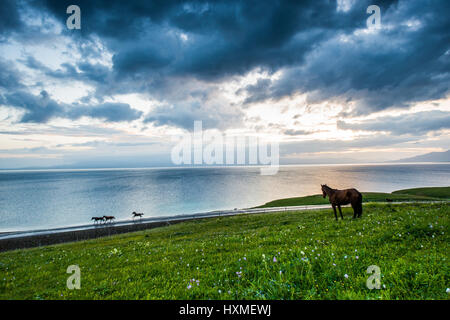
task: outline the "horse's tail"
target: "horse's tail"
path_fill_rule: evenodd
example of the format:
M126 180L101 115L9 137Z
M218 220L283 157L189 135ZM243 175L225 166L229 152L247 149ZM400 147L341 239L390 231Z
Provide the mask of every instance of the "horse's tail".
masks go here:
M358 217L361 217L363 211L362 202L362 195L360 192L359 194L357 207L358 211Z

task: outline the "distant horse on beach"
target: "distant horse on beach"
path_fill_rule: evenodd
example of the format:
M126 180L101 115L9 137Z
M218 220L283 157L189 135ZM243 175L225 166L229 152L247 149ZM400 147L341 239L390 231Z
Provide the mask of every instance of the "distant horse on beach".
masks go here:
M322 193L324 198L328 197L334 211L335 217L337 221L338 219L336 209L336 205L338 208L342 220L343 218L341 209L341 205L351 204L354 212L353 218L361 217L363 209L362 208L362 194L354 188L350 189L339 190L331 188L325 184L326 185L321 185Z
M91 220L94 220L94 224L98 222L104 221L104 217L92 217Z
M138 217L143 218L141 217L145 214L144 213L140 213L132 212L133 218L134 219L136 217Z
M103 218L105 221L106 222L111 221L111 222L116 218L113 216L103 216Z

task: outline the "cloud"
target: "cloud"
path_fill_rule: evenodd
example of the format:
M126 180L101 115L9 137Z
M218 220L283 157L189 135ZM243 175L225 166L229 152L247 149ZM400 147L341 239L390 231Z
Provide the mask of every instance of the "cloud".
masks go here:
M450 80L450 37L448 20L441 15L442 10L450 10L449 2L440 2L428 7L423 1L400 1L398 5L389 8L382 13L382 22L386 27L374 34L355 29L352 33L334 32L334 36L317 43L314 48L305 55L303 62L284 69L281 78L263 86L251 86L247 88L247 102L254 102L280 98L297 93L307 93L307 103L316 103L328 100L335 100L350 107L346 115L356 115L367 114L393 107L405 108L416 102L442 98L448 96L449 88L447 84ZM416 20L417 26L407 26Z
M352 130L359 130L375 132L388 132L397 135L409 134L416 135L422 135L434 131L438 131L444 129L450 129L450 112L436 111L427 111L423 112L419 112L395 117L389 116L353 123L340 120L337 121L337 126L339 129Z
M21 29L23 25L20 16L19 11L20 1L14 0L2 0L1 4L0 17L0 42L5 35L13 31L17 31Z
M148 141L136 142L114 142L99 140L93 140L95 141L91 141L82 143L60 144L55 145L55 148L76 147L140 147L153 146L157 144L157 142Z
M14 66L14 64L9 61L0 58L0 89L11 90L15 90L19 88L23 87L19 76L19 72Z
M272 97L268 94L270 88L273 82L269 79L258 79L256 83L257 84L252 84L248 85L243 88L238 89L236 93L239 94L245 93L247 94L247 98L245 99L244 104L247 104L260 101L263 101L271 98Z
M131 121L139 119L143 113L140 111L131 108L128 104L122 103L113 103L109 102L93 106L86 106L74 107L66 112L66 116L71 119L77 119L83 116L85 116L96 119L103 119L109 122Z
M16 92L4 94L1 100L1 104L21 109L26 111L19 122L27 122L44 123L50 120L51 118L61 116L63 115L63 108L55 101L51 99L46 91L42 91L38 96L36 96L24 91L18 91Z
M0 27L9 40L21 39L23 45L32 40L21 35L40 31L43 35L55 32L68 43L66 55L73 49L82 59L62 62L59 67L51 69L26 52L22 63L44 75L42 88L49 92L45 87L48 79L66 81L76 80L91 86L92 90L79 106L62 105L47 97L33 95L23 88L17 88L2 97L12 100L27 112L22 120L28 122L44 122L53 117L63 117L73 119L84 116L112 121L129 121L138 119L142 114L128 106L116 104L93 104L94 98L101 103L117 94L138 93L163 105L151 111L142 121L158 126L191 127L193 120L203 120L207 127L225 128L243 124L244 109L257 102L269 102L299 93L307 96L307 103L312 104L333 99L346 108L340 116L365 115L390 108L407 108L413 103L446 97L449 92L450 72L450 23L444 12L450 11L450 3L446 0L431 2L420 0L378 1L382 16L382 29L375 32L366 32L366 9L371 1L278 1L274 2L248 1L166 1L76 0L72 1L50 0L18 2L8 0L5 5L11 13ZM235 90L235 94L243 96L243 105L234 105L216 93L223 85L247 75L253 70L269 75L252 84L245 83ZM82 29L77 31L65 29L66 9L69 4L79 4L82 14ZM0 71L0 86L6 89L19 85L18 72L6 65ZM58 24L59 28L48 29L50 23ZM195 94L213 91L201 97ZM274 73L281 74L278 78L271 77ZM34 16L36 21L30 22L30 16ZM109 56L101 62L103 55ZM294 133L286 129L286 134Z
M305 54L320 43L340 32L349 32L365 23L361 12L365 12L364 1L360 1L347 12L337 11L336 3L331 1L320 3L313 1L292 2L286 1L276 2L208 1L166 1L162 2L122 1L74 1L82 8L83 26L79 33L86 39L91 40L93 35L99 37L113 53L114 70L117 74L133 76L135 72L161 72L168 76L185 76L211 80L244 74L256 68L262 68L272 72L284 67L295 65L302 62ZM40 2L39 10L45 9L60 21L63 17L67 3L63 1L48 0ZM383 1L380 5L388 7L393 1ZM123 22L123 16L127 16L127 23Z
M112 0L114 1L74 1L82 8L84 28L79 32L87 38L94 35L106 40L117 56L117 70L128 69L138 57L143 65L149 64L153 68L159 69L170 63L177 71L205 77L220 77L231 74L246 72L256 66L263 65L269 68L275 68L284 64L289 64L301 57L301 52L313 45L310 41L319 35L305 31L314 28L330 29L335 28L346 29L357 24L350 14L336 14L336 4L332 2L319 4L315 1L267 3L256 2L226 1L209 2L205 1L171 1L157 2ZM45 8L56 17L63 19L67 3L63 1L48 0L40 2L39 10ZM179 38L178 33L184 33L190 39L184 43ZM298 41L292 41L297 34L304 32ZM126 15L127 23L122 20Z
M58 69L54 70L48 67L30 55L23 60L24 65L30 68L41 72L45 75L52 78L62 80L67 80L71 81L75 80L94 84L95 85L101 85L108 81L108 77L112 76L110 68L99 63L90 63L84 60L76 64L62 63Z
M54 118L65 118L75 120L84 116L96 119L102 119L111 122L131 121L141 118L142 112L131 108L128 104L120 103L114 103L110 102L96 105L70 105L57 102L51 98L47 92L44 90L37 96L24 91L19 91L12 93L7 93L0 97L0 104L17 108L25 111L25 113L19 121L23 123L45 123Z
M383 134L378 134L380 135L365 137L361 137L357 139L349 140L341 140L335 139L321 140L317 139L304 141L290 142L280 143L280 155L284 157L291 155L296 155L306 153L333 152L350 152L359 149L364 149L380 147L386 147L399 145L416 140L412 137L408 136L395 136Z
M152 123L156 126L173 126L182 128L186 130L193 130L194 121L202 121L202 125L203 129L217 128L222 129L229 127L236 127L242 124L241 121L242 115L240 111L235 109L229 109L225 107L211 106L206 103L200 103L194 100L194 102L160 106L151 111L144 119L144 123Z
M15 124L14 129L8 130L4 130L0 131L0 135L18 135L23 136L42 135L42 134L46 135L72 137L78 138L79 137L100 137L102 138L107 137L116 136L124 132L110 127L100 127L96 125L82 125L66 127L67 126L57 126L49 124L44 127L40 126L27 125L27 123L22 124ZM19 139L23 139L22 137Z
M295 136L308 135L316 132L318 131L312 131L298 130L288 129L283 131L283 134L291 136Z

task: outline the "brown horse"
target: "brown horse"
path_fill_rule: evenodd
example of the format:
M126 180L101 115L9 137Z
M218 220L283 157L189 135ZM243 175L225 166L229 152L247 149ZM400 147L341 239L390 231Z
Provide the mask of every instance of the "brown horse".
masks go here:
M361 217L362 213L362 194L354 188L350 189L341 190L333 189L329 187L325 184L326 185L321 185L322 192L323 194L323 198L329 197L329 200L333 208L336 220L338 220L336 209L336 205L338 208L342 220L343 218L341 209L341 205L351 204L354 212L353 218Z
M109 222L108 221L112 222L115 218L114 216L105 216L107 215L103 216L105 222Z
M94 220L94 224L98 222L104 221L104 218L102 217L92 217L91 220Z

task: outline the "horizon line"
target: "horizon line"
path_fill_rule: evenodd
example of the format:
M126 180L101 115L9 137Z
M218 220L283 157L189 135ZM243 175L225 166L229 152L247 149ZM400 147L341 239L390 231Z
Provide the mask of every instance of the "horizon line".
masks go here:
M18 171L22 172L43 171L95 171L118 170L134 170L138 169L141 170L146 169L146 170L169 169L198 169L231 168L253 168L270 167L270 165L263 165L259 164L251 165L229 165L226 164L222 165L202 165L180 166L154 166L144 167L146 166L138 167L85 167L61 168L51 167L45 168L41 167L31 168L0 168L0 172L9 172ZM293 164L280 164L276 166L281 167L311 166L347 166L354 165L358 166L365 165L409 165L432 164L450 164L450 161L436 161L414 162L407 162L388 161L384 162L364 162L342 163L315 163Z

